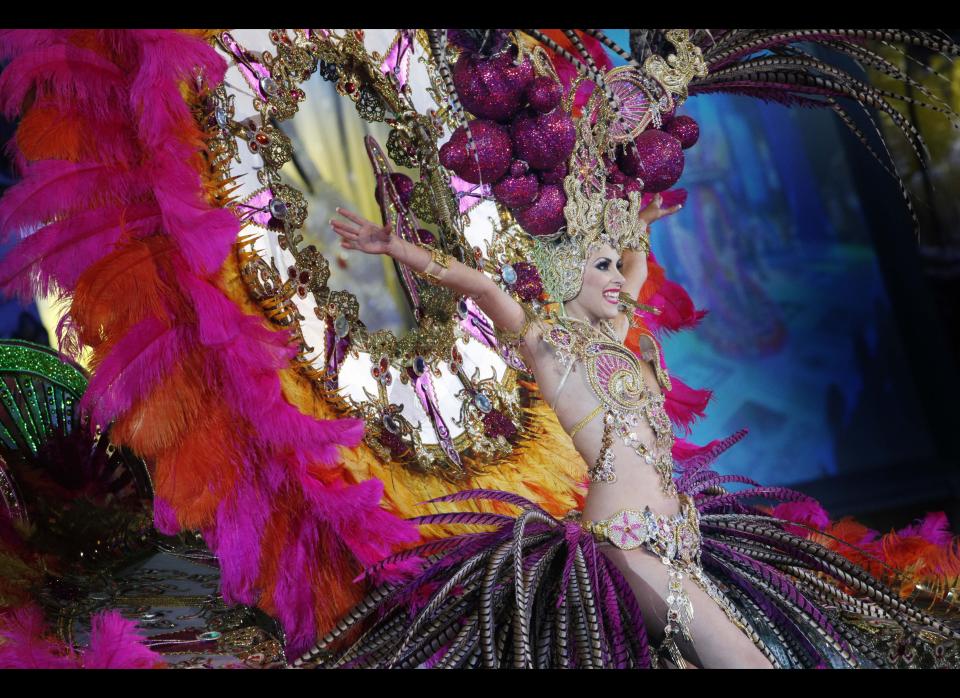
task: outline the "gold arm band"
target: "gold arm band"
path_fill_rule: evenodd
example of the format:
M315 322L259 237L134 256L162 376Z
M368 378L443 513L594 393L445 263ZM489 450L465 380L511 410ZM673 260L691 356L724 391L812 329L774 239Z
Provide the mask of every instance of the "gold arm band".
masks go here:
M510 349L516 350L523 341L534 319L532 315L525 313L525 319L519 331L515 332L507 331L500 331L495 329L495 333L499 342Z
M569 434L571 439L597 416L603 411L604 405L601 403L596 406L594 410L576 424L571 430Z
M449 268L449 263L450 257L438 248L430 247L424 249L429 249L431 254L431 258L424 270L420 271L414 270L415 274L433 283L440 283L443 272ZM430 271L433 264L439 268L435 274Z

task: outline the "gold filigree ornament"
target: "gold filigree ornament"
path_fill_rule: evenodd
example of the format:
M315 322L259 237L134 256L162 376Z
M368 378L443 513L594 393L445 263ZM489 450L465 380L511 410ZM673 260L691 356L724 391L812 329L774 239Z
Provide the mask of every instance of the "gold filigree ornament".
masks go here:
M707 77L707 67L700 48L690 41L688 29L673 29L666 32L666 38L675 47L675 53L668 55L666 59L655 54L648 57L644 64L644 71L660 83L668 93L675 96L678 103L685 101L688 95L688 86L693 77Z
M208 111L208 143L223 176L239 183L231 207L241 220L243 233L236 246L239 275L249 294L270 322L289 331L299 350L295 366L333 413L365 419L365 441L383 461L403 464L418 473L454 482L486 471L515 456L537 419L529 414L532 402L516 375L525 369L511 348L497 345L492 325L472 302L397 270L417 325L402 334L366 326L355 294L329 287L333 263L322 244L308 245L302 232L308 221L307 197L286 173L294 160L296 124L283 126L303 112L307 94L320 79L333 83L338 94L352 101L361 120L385 122L391 133L386 147L395 164L419 169L412 211L401 204L388 175L392 166L378 148L367 148L382 186L383 211L398 232L430 225L439 260L452 256L478 269L487 266L481 247L494 245L498 231L490 231L482 215L474 227L459 210L449 174L439 164L438 147L454 125L425 32L416 32L404 38L390 30L273 30L221 32L214 40L231 65L224 86L213 94ZM409 68L409 80L387 66L385 57L402 45L413 54L403 64ZM473 210L499 216L492 201Z

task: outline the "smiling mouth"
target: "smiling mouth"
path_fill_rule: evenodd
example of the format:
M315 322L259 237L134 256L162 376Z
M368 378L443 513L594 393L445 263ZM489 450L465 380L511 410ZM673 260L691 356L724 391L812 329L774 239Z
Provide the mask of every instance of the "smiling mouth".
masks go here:
M611 288L603 291L603 296L605 300L609 303L614 304L619 304L619 298L620 288Z

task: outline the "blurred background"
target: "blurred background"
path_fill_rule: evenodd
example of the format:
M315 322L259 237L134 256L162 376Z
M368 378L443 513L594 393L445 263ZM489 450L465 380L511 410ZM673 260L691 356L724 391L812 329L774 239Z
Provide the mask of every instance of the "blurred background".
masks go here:
M930 160L923 169L891 128L884 132L914 199L920 238L896 184L833 114L764 104L749 98L709 95L691 98L680 111L698 120L701 141L687 152L687 165L678 186L689 190L688 202L680 213L653 226L652 249L669 276L687 287L697 307L710 311L697 329L666 338L665 350L671 371L692 386L715 391L705 419L693 427L692 439L700 444L747 427L750 436L720 459L718 470L745 474L769 485L789 485L817 497L834 518L850 514L881 532L906 523L928 511L945 511L955 532L960 530L960 198L960 140L946 118L904 110L929 144ZM951 66L935 54L889 55L956 110L960 111L960 64ZM0 300L0 335L49 344L54 334L49 307ZM341 175L308 171L316 189L307 193L334 205L351 196ZM0 167L0 190L10 185L15 176L4 153ZM368 311L383 316L374 325L391 326L391 307L370 306ZM625 30L604 30L622 45L628 44ZM0 122L0 138L7 143L15 126ZM863 79L883 87L878 75L866 74Z

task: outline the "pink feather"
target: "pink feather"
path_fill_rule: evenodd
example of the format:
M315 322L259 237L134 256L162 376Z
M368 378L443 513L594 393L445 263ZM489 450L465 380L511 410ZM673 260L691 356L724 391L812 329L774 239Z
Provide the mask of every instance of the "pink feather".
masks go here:
M774 517L806 525L822 531L831 523L826 511L814 500L786 502L778 504L771 513ZM796 526L785 526L788 532L801 537L809 537L810 533L809 529Z
M703 418L708 403L712 397L713 393L709 388L700 390L691 388L675 376L671 376L672 389L664 392L664 408L673 423L682 429L686 435L690 433L692 423L698 418Z
M177 520L176 515L170 504L160 497L155 497L153 502L154 510L154 526L158 532L164 535L175 535L179 533L181 529Z
M0 60L5 61L16 55L32 50L48 47L63 41L63 32L59 30L48 30L0 30Z
M221 592L226 603L243 603L251 605L256 603L255 584L258 578L262 543L261 537L269 519L270 503L253 481L242 478L238 488L219 505L216 515L216 525L204 531L205 541L218 556L221 570Z
M912 525L906 527L896 532L896 536L903 537L917 536L928 542L941 547L949 546L953 542L953 537L946 514L942 512L929 512L922 519L918 520Z
M182 288L188 293L198 318L198 335L200 343L205 346L214 346L233 340L239 333L243 315L236 305L227 298L221 290L205 279L196 277L191 274L183 274L180 279Z
M43 160L28 164L22 181L13 186L6 192L0 205L0 241L17 232L28 232L42 223L50 222L56 217L78 212L97 205L114 203L120 200L130 200L134 194L144 192L143 185L134 174L112 165L97 163L77 163L55 160Z
M236 240L239 230L239 221L231 211L224 209L210 209L199 196L200 180L193 171L181 172L184 179L176 187L167 183L157 184L153 190L163 215L165 231L177 241L190 268L200 275L209 275L218 272ZM189 188L180 184L190 184ZM203 235L197 234L202 229Z
M88 669L142 669L159 668L167 664L163 658L143 644L144 638L136 632L135 621L124 619L116 609L95 614L91 621L92 627L89 645L83 653L83 666Z
M44 227L28 237L0 262L0 285L6 293L14 293L24 300L29 300L35 295L47 295L53 285L67 291L73 290L79 277L86 268L110 253L123 234L136 236L154 231L161 222L154 205L141 204L126 209L119 207L102 208L80 213Z
M163 376L167 375L187 351L188 346L182 335L182 330L168 327L157 318L148 318L129 330L97 368L81 401L82 408L90 413L92 424L108 424L121 414L129 411L134 402L147 394L160 380Z
M707 313L696 309L689 295L682 286L668 279L664 279L663 283L648 303L660 309L662 314L655 316L646 316L648 325L656 331L663 331L674 332L695 326Z
M124 239L158 231L169 237L176 249L168 258L173 274L163 280L187 294L187 308L176 306L174 298L162 317L150 318L129 329L99 364L83 405L92 410L94 422L107 423L150 393L183 354L197 346L212 347L204 353L197 381L216 388L220 400L236 408L238 420L258 425L240 461L234 490L224 494L214 524L203 533L221 562L224 598L247 603L260 601L258 585L263 545L282 546L283 575L276 581L274 605L295 646L305 645L315 634L314 609L323 592L308 583L320 563L348 571L351 556L368 565L392 551L393 546L416 540L416 530L381 508L382 485L374 479L359 485L329 484L317 469L336 464L339 447L355 445L363 437L361 420L319 421L303 414L284 399L278 374L297 355L288 333L268 330L262 318L244 315L210 280L229 254L240 227L231 211L211 207L203 198L200 175L193 169L199 143L187 139L192 113L180 94L180 81L193 81L200 71L208 85L222 80L226 63L200 38L169 30L101 30L95 36L113 55L111 61L67 45L72 32L45 33L34 47L21 36L0 35L1 50L20 54L3 75L7 109L18 110L30 87L38 86L44 106L58 107L66 117L90 125L90 133L117 146L104 148L93 157L117 156L111 165L43 161L24 165L24 181L9 191L0 205L0 228L7 235L54 221L41 231L3 268L9 270L12 286L48 283L52 280L71 288L84 270ZM104 643L95 649L94 659L101 664L151 661L126 643L132 639L119 618L106 619L100 626ZM278 495L288 489L302 492L306 503L302 511L281 513L292 520L289 540L260 540L269 518L274 515ZM179 531L176 512L162 499L154 501L155 524L163 533ZM127 226L121 231L116 211L127 205ZM78 71L63 68L66 57L77 56ZM27 270L28 282L12 282L17 270ZM76 268L68 268L68 255L73 255Z
M79 667L79 657L63 644L47 634L43 614L39 608L31 605L11 610L0 617L0 668L37 669L71 669Z
M0 111L11 121L21 109L25 98L31 89L36 89L36 99L49 100L82 106L85 112L102 117L116 111L118 104L122 104L125 90L125 75L120 67L89 49L63 43L48 46L23 53L14 58L0 76Z

